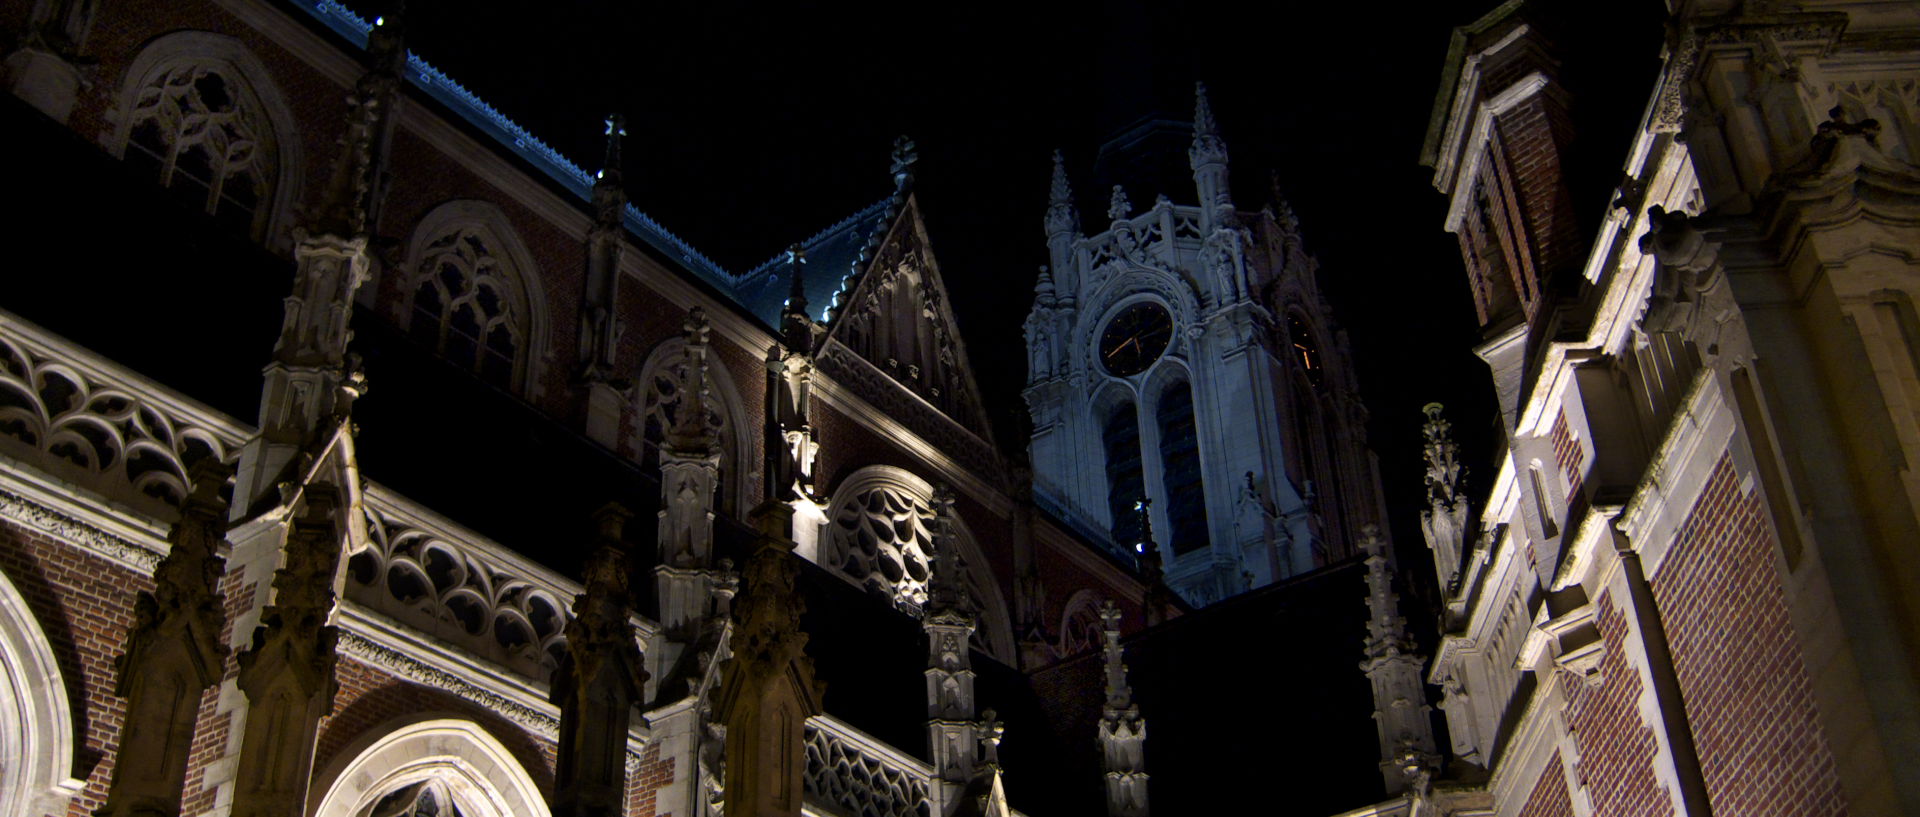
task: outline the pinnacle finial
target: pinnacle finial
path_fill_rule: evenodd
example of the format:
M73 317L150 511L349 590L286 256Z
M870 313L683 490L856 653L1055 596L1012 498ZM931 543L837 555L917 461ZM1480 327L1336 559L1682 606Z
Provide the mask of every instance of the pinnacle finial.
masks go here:
M406 50L404 44L404 28L405 6L404 0L392 0L383 14L376 16L373 26L368 35L367 64L373 71L396 77L406 61Z
M951 488L944 484L936 484L930 502L934 516L932 536L934 566L929 582L928 609L939 612L970 613L970 604L964 589L961 577L964 569L957 549L958 539L953 508L955 496Z
M1459 496L1460 483L1465 468L1458 460L1458 446L1452 438L1450 422L1443 417L1443 405L1435 402L1424 405L1422 411L1427 419L1423 424L1423 452L1426 468L1426 484L1430 505L1451 506Z
M1224 164L1227 160L1227 151L1210 105L1205 84L1196 81L1196 100L1193 142L1189 152L1191 166L1196 170L1209 164Z
M1119 221L1131 216L1132 206L1123 187L1117 184L1112 187L1108 213L1109 218L1114 221Z
M667 431L670 448L693 453L709 453L717 442L717 431L707 408L709 395L708 339L710 324L703 307L696 305L690 309L683 323L686 363L680 386L682 403L675 424Z
M606 146L602 167L596 178L617 184L620 180L622 163L622 141L626 134L624 115L617 112L608 115L604 122L605 126Z
M1113 600L1109 599L1102 603L1098 613L1103 623L1103 647L1106 682L1107 707L1116 710L1124 709L1131 705L1131 690L1126 678L1126 668L1123 662L1123 649L1120 643L1121 634L1120 623L1122 612Z
M1049 205L1045 221L1047 235L1052 236L1071 232L1079 226L1077 211L1073 203L1072 193L1062 151L1056 149L1052 156L1053 161L1049 197Z
M914 169L918 159L917 146L913 139L905 135L899 135L894 141L891 154L890 172L894 179L897 195L903 195L911 188L914 177Z
M804 285L804 272L806 252L803 246L797 243L790 246L787 251L788 259L793 271L791 279L788 300L786 306L788 312L798 312L805 315L807 304Z

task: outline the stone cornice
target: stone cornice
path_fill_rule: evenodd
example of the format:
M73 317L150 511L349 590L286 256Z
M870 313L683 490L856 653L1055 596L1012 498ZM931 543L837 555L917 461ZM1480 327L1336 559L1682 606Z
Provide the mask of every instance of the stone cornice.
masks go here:
M85 494L71 485L59 485L11 457L0 455L0 519L78 547L83 551L139 573L149 576L167 550L166 526L140 515L81 500Z

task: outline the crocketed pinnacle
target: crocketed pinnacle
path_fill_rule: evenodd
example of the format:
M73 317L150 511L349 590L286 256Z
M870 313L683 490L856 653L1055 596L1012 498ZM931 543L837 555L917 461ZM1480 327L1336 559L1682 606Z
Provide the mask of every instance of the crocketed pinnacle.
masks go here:
M1053 160L1048 209L1045 220L1046 232L1049 237L1074 231L1079 227L1078 214L1073 202L1071 190L1062 152L1056 149L1053 153Z
M1194 124L1194 137L1190 152L1191 165L1195 170L1207 164L1224 164L1227 160L1227 151L1208 100L1205 84L1196 82L1196 104Z

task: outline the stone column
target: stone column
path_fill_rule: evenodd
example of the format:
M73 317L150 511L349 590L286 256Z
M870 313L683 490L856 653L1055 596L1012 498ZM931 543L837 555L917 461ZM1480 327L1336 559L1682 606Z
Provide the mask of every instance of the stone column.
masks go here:
M617 817L625 812L627 746L633 705L641 703L647 673L631 619L627 577L628 557L621 542L623 527L630 514L612 503L596 513L597 544L585 570L584 591L575 598L572 617L565 630L567 648L552 683L552 699L562 710L553 803L554 817Z
M283 564L272 579L272 602L264 609L249 648L240 654L238 686L245 694L248 706L239 758L233 812L234 817L304 817L318 722L331 708L337 685L335 674L337 630L328 623L334 611L342 552L342 535L335 522L341 500L337 487L317 482L304 490L304 513L292 524L283 552Z
M1120 609L1110 600L1103 604L1100 614L1104 624L1105 700L1097 738L1103 760L1108 817L1148 817L1148 779L1144 759L1145 721L1131 697L1120 641Z
M116 694L126 700L127 715L105 804L94 812L99 817L179 814L186 770L202 691L222 679L229 650L222 640L224 600L217 589L225 566L217 551L225 535L227 507L220 493L233 471L210 456L192 467L192 492L169 538L170 549L155 570L155 591L138 594L124 652L116 660Z

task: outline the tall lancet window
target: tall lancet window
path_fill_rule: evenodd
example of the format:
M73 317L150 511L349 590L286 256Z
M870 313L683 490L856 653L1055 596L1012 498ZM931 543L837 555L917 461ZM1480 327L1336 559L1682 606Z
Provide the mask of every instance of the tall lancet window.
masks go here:
M1106 473L1109 487L1108 502L1113 523L1112 532L1116 545L1129 549L1140 539L1141 532L1134 504L1145 496L1138 421L1135 406L1130 402L1124 402L1110 415L1103 429L1103 439L1106 456Z
M1206 546L1209 540L1204 487L1195 423L1191 388L1185 383L1175 383L1162 395L1157 412L1167 512L1170 528L1169 541L1176 556Z

